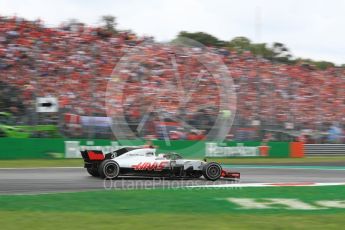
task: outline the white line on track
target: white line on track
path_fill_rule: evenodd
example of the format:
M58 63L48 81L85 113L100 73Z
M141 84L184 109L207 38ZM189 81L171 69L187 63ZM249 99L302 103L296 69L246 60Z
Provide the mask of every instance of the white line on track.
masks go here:
M310 182L312 183L306 182L279 182L277 183L246 183L230 184L226 184L208 185L204 185L188 186L186 187L193 188L225 188L230 187L228 188L235 187L289 187L308 186L332 186L345 185L345 182L323 183L316 183Z

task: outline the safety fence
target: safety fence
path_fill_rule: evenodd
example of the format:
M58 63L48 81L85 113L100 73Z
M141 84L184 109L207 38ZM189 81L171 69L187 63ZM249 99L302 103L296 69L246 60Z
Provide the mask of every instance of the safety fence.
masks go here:
M336 155L345 155L345 144L307 144L305 145L304 146L304 150L306 155L319 155L319 156L323 155L327 156Z

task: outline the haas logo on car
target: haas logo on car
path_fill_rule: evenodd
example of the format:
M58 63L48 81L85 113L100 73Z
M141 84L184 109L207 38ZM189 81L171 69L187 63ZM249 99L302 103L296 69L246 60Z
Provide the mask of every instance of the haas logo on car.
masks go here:
M140 162L140 163L136 165L132 165L132 168L135 170L139 170L156 171L161 171L168 165L168 161L164 161L160 162Z

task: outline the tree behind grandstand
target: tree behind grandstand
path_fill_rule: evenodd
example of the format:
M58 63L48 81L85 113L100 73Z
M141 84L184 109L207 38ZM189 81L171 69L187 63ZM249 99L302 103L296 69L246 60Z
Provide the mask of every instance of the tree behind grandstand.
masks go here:
M224 47L232 51L236 51L238 53L242 53L248 51L257 56L260 56L269 60L283 63L290 64L302 63L310 66L314 66L318 69L322 69L323 70L329 67L335 67L334 63L326 61L317 61L310 59L297 58L293 57L290 51L285 44L279 42L275 42L271 45L266 43L254 43L249 39L245 37L241 36L236 37L229 41L223 41L212 35L204 32L192 32L182 31L178 34L177 38L182 37L186 37L197 41L207 46Z

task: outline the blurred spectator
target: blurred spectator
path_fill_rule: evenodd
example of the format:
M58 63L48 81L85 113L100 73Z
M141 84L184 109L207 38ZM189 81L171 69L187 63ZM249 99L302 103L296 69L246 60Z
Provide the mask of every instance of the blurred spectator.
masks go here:
M329 133L328 138L329 142L334 143L341 143L341 141L343 137L343 132L340 127L339 127L335 124L333 124L330 128L328 132Z

